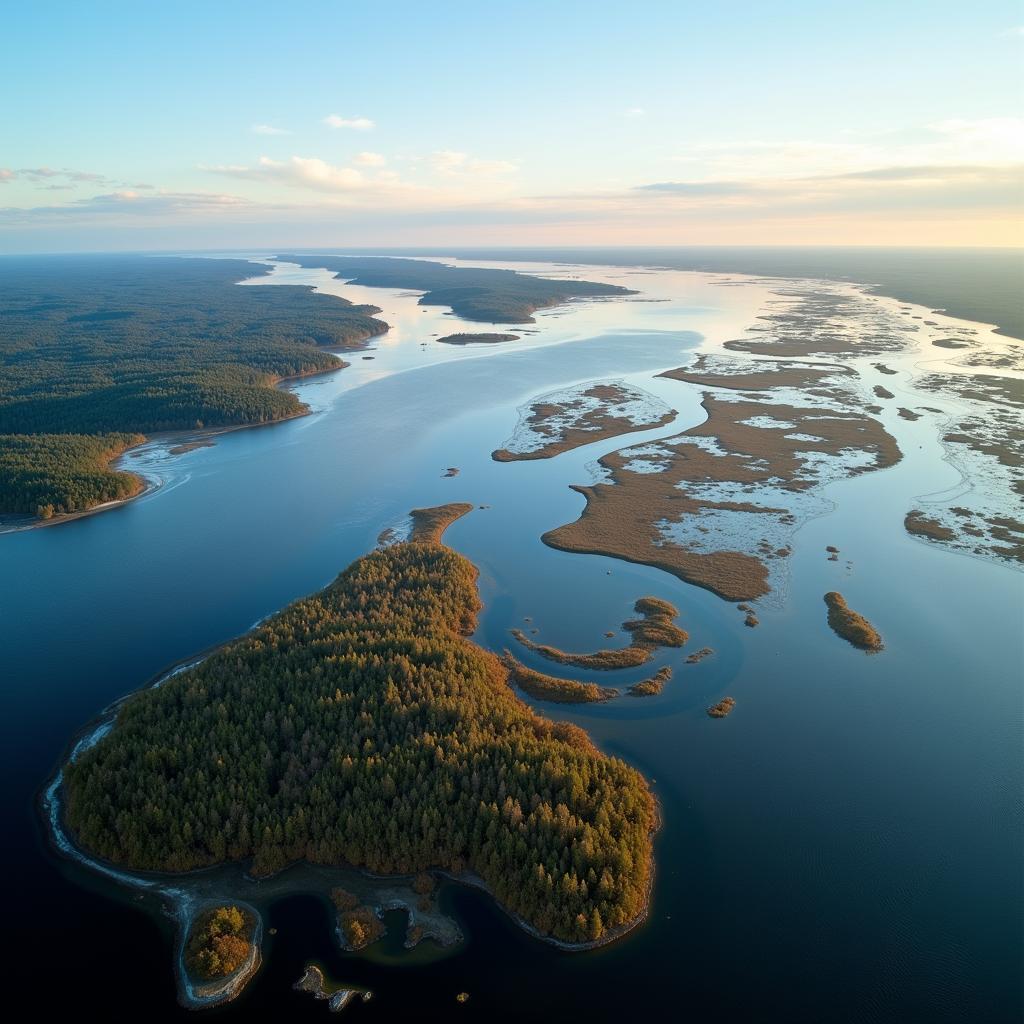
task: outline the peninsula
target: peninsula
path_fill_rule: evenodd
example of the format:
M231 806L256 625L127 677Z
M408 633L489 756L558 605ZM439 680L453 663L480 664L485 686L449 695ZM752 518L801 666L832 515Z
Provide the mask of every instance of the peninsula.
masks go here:
M538 716L514 695L499 659L470 641L479 606L474 565L439 542L443 526L469 509L464 505L417 511L414 538L361 556L322 592L292 605L198 664L130 698L121 706L109 731L65 766L66 824L81 849L112 864L133 870L186 872L227 862L249 862L251 874L268 877L294 862L357 866L379 874L408 874L433 868L481 882L514 917L540 937L575 947L602 943L633 927L647 912L656 808L647 784L635 769L598 751L580 728Z
M454 313L467 320L490 323L534 323L532 313L538 310L564 304L575 299L624 296L636 293L624 287L580 280L561 280L545 278L502 269L459 267L428 260L385 257L349 257L285 254L277 258L309 268L324 268L334 272L337 277L358 285L424 291L420 305L449 306Z

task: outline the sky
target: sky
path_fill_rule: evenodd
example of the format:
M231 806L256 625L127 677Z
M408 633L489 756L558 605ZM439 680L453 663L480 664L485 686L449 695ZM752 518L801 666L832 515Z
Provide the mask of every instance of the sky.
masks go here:
M10 0L0 7L0 252L135 250L280 246L631 245L831 245L1016 246L1024 244L1024 4L999 0L892 0L695 3L688 0L445 2L137 2Z

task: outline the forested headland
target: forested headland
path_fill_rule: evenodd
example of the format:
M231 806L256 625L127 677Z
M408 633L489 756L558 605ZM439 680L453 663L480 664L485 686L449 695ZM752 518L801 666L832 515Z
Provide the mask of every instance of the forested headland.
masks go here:
M539 717L515 696L500 661L468 639L479 608L474 565L434 540L397 543L359 558L321 593L299 601L197 666L127 700L111 732L64 769L68 825L84 849L122 866L179 872L251 857L251 871L266 875L296 861L354 865L379 873L410 874L432 868L480 876L501 903L543 935L571 942L595 941L638 920L647 906L655 802L641 774L620 760L602 755L579 727Z
M324 348L350 349L387 330L387 324L373 316L377 307L354 305L300 286L236 287L236 282L268 271L247 261L129 256L5 258L0 276L0 447L6 453L0 472L0 512L72 512L128 495L135 478L110 472L96 456L117 446L99 436L268 423L300 414L305 409L294 394L273 387L280 379L340 368L344 361Z
M532 313L539 309L563 304L574 299L635 294L633 290L618 286L579 280L553 280L503 269L462 267L426 260L386 257L348 257L287 254L277 258L306 267L325 268L336 273L337 277L359 285L417 290L425 293L420 300L420 305L445 305L467 320L492 323L533 323Z
M43 519L92 507L106 502L124 500L137 494L143 488L140 479L132 474L111 470L110 462L129 448L146 440L142 434L111 433L91 436L68 434L0 435L0 492L4 502L3 511L37 515Z

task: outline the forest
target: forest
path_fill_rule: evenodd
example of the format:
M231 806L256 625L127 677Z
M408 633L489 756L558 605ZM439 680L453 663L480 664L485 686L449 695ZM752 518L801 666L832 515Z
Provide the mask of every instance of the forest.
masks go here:
M293 394L273 387L281 378L321 372L346 365L326 348L350 349L387 330L387 324L373 316L377 307L355 305L296 286L237 287L235 282L264 273L267 269L245 261L128 256L77 256L73 257L25 257L6 261L0 283L0 435L29 435L62 435L68 439L62 444L51 440L22 443L13 457L16 466L29 461L34 445L39 450L38 480L27 484L25 474L5 467L0 473L0 512L35 511L25 503L37 488L52 508L81 510L83 500L95 504L124 494L124 476L96 470L96 435L258 424L298 415L304 408Z
M620 760L600 754L581 728L541 718L516 697L498 658L469 641L479 608L474 565L438 542L408 541L375 551L357 560L322 593L297 602L199 665L127 700L111 732L65 768L68 825L86 850L125 867L181 872L229 861L248 861L256 875L269 875L296 861L354 865L381 874L410 874L433 868L480 876L503 905L543 934L572 942L592 941L635 920L645 909L656 815L653 797L640 773Z
M350 257L295 255L281 255L280 259L307 267L325 268L335 272L336 277L359 285L419 290L424 292L420 305L446 305L464 319L492 323L533 323L532 313L538 309L564 304L573 299L636 294L632 290L618 286L578 280L553 280L502 269L457 267L434 261L385 257Z
M221 906L206 911L199 915L193 923L185 951L185 963L190 975L205 981L226 977L240 968L250 956L255 922L252 915L236 906Z
M142 486L140 479L132 474L110 470L109 462L130 447L146 440L141 434L110 433L91 436L51 434L0 435L0 491L4 511L36 515L47 520L56 515L78 512L106 502L126 499L138 493Z

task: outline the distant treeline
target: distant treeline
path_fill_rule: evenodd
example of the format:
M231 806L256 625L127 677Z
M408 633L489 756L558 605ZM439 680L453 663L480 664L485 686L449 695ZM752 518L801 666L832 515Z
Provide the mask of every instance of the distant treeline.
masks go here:
M410 874L432 868L480 875L505 905L543 933L571 941L592 940L635 919L644 909L649 878L655 803L640 773L620 760L602 755L578 726L542 719L514 696L498 659L468 640L479 606L472 563L436 543L406 542L358 558L329 588L286 609L198 666L126 701L111 732L65 769L68 821L79 841L93 853L131 868L182 871L252 858L255 873L275 872L294 860L362 866L376 873Z
M849 281L867 285L880 294L948 312L951 316L999 325L1000 332L1024 340L1024 304L1019 299L1024 290L1024 251L1020 248L930 248L848 247L667 246L616 248L612 247L458 248L445 249L443 254L469 260L531 260L560 263L658 267L671 269ZM437 250L409 249L402 252L437 257Z
M322 347L352 348L388 327L373 316L377 307L355 305L296 286L236 287L236 282L265 270L246 261L127 256L4 258L0 267L0 435L67 435L65 445L49 440L38 445L42 505L75 510L122 494L126 481L96 465L97 448L84 436L266 423L298 414L304 408L295 396L273 387L278 379L337 368L344 363ZM9 470L0 477L0 512L29 511L24 473L12 478ZM15 464L31 462L32 445L25 443L14 456Z
M424 291L420 304L450 306L454 312L468 320L493 323L532 323L532 312L538 309L563 304L575 298L628 295L634 292L623 287L579 280L551 280L502 269L457 267L430 261L381 257L361 258L328 256L282 255L280 259L310 267L325 268L335 272L337 277L362 285Z

